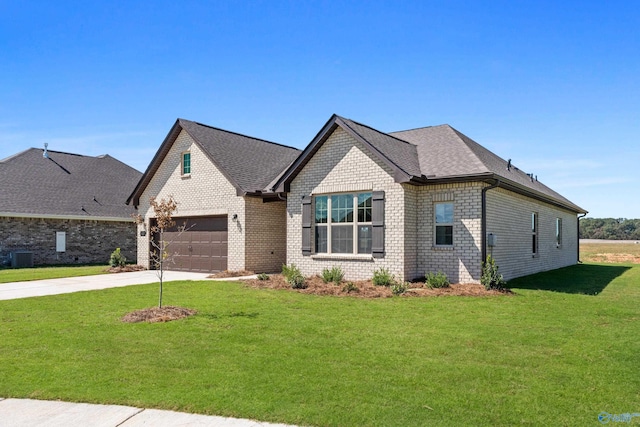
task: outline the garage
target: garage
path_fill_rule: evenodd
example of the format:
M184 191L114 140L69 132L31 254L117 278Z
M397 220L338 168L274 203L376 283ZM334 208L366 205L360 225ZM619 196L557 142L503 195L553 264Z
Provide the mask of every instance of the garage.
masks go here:
M168 270L199 272L215 272L227 270L228 243L227 222L227 215L212 217L184 217L174 218L176 225L164 233L164 239L168 246L167 251L170 258L164 267ZM184 231L179 231L184 228Z

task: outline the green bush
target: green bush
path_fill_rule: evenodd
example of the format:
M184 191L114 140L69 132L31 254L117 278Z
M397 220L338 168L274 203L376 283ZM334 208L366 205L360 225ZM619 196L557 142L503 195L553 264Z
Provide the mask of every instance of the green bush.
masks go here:
M121 254L121 252L120 248L116 248L110 255L109 264L112 267L122 267L126 265L126 258L125 256Z
M262 281L267 280L269 280L269 275L265 273L261 273L257 275L257 279Z
M503 277L503 275L498 272L499 268L496 264L495 261L491 255L489 255L486 261L482 263L482 271L481 282L487 290L500 290L504 289L506 282Z
M345 292L349 293L354 292L359 292L359 288L352 282L348 282L343 286L342 291Z
M338 286L344 277L344 273L340 266L333 266L331 269L325 268L322 271L321 277L325 283L333 282Z
M390 286L396 283L394 275L390 273L388 269L384 268L374 270L372 281L375 286Z
M294 289L305 289L307 286L305 280L305 278L295 264L288 265L282 265L282 273L284 277L286 282L290 284Z
M445 273L439 271L436 273L427 273L425 277L426 284L430 288L445 288L449 287L450 283Z
M400 295L406 292L409 288L409 283L405 282L400 282L396 283L391 286L391 290L394 295Z

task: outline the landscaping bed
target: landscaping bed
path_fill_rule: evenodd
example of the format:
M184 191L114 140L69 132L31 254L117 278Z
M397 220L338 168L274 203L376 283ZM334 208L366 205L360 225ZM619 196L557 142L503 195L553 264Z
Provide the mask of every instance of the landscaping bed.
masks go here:
M313 276L305 279L306 289L294 289L281 274L269 275L269 280L250 279L241 281L251 288L285 289L306 294L342 296L351 296L363 298L386 298L394 296L391 287L383 286L375 286L371 280L350 281L342 281L338 284L331 282L325 283L321 277ZM423 282L408 283L408 289L401 295L406 297L456 295L461 296L490 296L511 294L510 290L486 290L483 285L470 283L454 284L441 288L431 288Z

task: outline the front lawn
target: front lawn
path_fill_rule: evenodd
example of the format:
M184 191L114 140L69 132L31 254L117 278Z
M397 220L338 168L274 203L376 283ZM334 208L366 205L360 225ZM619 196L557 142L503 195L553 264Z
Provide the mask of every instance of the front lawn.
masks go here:
M29 268L12 269L12 268L0 269L0 284L5 283L59 278L84 276L101 274L105 274L108 267L107 265L92 265L84 266L56 266Z
M0 302L0 396L123 404L307 425L357 426L492 425L595 425L600 411L616 414L640 412L640 309L640 266L579 265L512 281L514 296L404 298L370 299L307 295L288 291L250 288L232 282L173 282L165 285L165 303L199 310L196 315L171 323L121 323L120 318L130 311L154 305L158 284ZM604 283L583 285L581 281L595 274Z

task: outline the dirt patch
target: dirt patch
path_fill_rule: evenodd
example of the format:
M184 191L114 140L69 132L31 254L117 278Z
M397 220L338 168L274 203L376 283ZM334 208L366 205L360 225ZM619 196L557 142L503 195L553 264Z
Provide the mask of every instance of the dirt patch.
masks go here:
M386 298L394 296L390 287L374 286L371 280L354 281L350 282L344 281L337 285L333 283L325 283L320 276L314 276L306 279L307 289L294 289L287 283L281 274L270 275L270 280L251 279L242 281L247 287L259 288L282 289L302 293L320 295L351 296L363 298ZM507 295L512 293L508 290L500 291L494 290L488 291L480 284L453 284L448 288L440 288L430 289L424 282L409 283L409 289L401 296L412 297L437 296L448 295L469 296ZM354 285L349 288L348 283L352 283Z
M220 272L219 272L206 277L209 278L224 278L235 277L250 276L256 274L253 272L244 270L236 271L232 271L227 270Z
M149 322L149 323L162 322L166 322L181 319L196 314L196 310L172 306L167 306L160 308L156 307L139 310L126 314L121 320L126 323Z
M110 267L105 270L106 272L111 273L115 273L130 272L146 270L147 269L143 266L139 265L124 265L126 266L118 267Z

